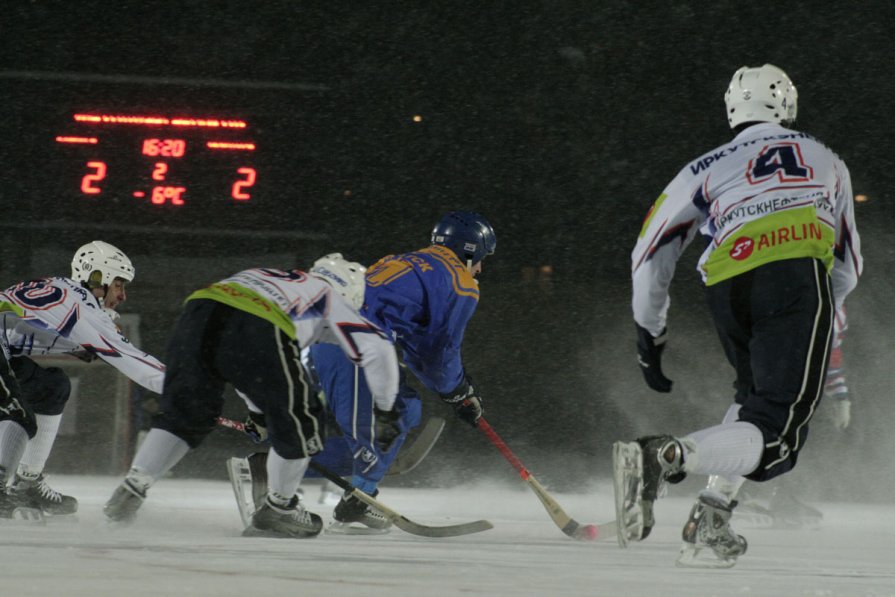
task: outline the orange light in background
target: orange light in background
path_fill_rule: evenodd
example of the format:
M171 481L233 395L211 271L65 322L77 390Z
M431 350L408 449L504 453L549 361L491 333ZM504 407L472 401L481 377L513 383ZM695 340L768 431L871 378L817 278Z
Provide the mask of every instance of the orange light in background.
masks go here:
M422 122L423 118L421 115L415 115L411 118L415 122Z
M86 144L98 144L98 139L94 137L87 137L65 136L58 136L54 139L59 143Z
M256 148L255 144L250 142L234 142L210 141L206 144L209 149L233 150L254 151Z
M230 128L243 129L248 127L247 122L240 120L227 120L212 118L169 118L161 116L106 114L74 114L73 119L77 122L82 122L94 124L123 124L132 125L155 126L195 127L204 128Z
M868 200L868 196L864 194L859 194L854 196L854 200L859 203L867 202Z

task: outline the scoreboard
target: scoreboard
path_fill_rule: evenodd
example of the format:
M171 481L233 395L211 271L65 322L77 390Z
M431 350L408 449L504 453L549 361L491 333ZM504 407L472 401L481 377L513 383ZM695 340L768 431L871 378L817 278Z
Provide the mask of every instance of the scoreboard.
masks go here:
M72 113L69 121L58 128L55 135L53 151L62 159L63 194L73 200L97 203L111 201L163 210L181 209L198 202L208 202L222 208L229 204L251 202L260 184L255 160L258 149L250 124L246 120L225 118L207 114L181 115L94 112L90 113Z

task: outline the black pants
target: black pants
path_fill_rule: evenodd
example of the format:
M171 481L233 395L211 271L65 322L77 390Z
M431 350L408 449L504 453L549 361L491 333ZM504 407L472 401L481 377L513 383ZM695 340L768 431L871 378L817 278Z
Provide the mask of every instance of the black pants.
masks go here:
M60 367L41 367L30 358L22 356L10 359L10 365L20 385L24 400L36 414L45 415L61 415L71 394L71 383L67 375Z
M834 306L829 275L819 261L807 258L773 262L707 288L708 301L726 356L736 370L736 402L741 405L739 419L757 425L764 437L764 452L758 468L746 478L757 481L767 480L793 469L807 436L809 422L821 399L833 327Z
M248 395L265 414L271 445L282 458L295 459L310 456L322 449L322 435L318 423L323 409L318 397L311 389L301 364L299 345L271 322L212 300L192 300L187 303L169 342L166 358L166 373L159 414L154 419L153 426L173 433L195 448L215 426L223 408L223 390L227 382Z
M22 391L19 383L11 367L2 350L0 350L0 421L10 420L16 422L24 428L29 438L34 438L37 429L35 416L28 404L22 397Z

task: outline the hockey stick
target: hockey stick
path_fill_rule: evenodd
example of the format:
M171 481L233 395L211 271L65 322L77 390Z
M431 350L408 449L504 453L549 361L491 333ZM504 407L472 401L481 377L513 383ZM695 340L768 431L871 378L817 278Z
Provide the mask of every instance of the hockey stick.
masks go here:
M386 473L387 476L394 476L404 474L416 468L429 453L439 438L445 426L445 420L440 417L430 417L412 445L402 447Z
M411 534L428 537L449 537L465 535L485 531L494 527L488 520L480 520L467 523L437 527L420 524L413 521L386 506L371 496L356 488L337 474L311 460L310 467L351 495L380 512L397 527ZM217 421L219 425L235 430L244 432L245 427L243 423L222 417L218 417Z
M517 471L522 479L526 482L541 502L556 525L569 537L580 540L596 540L602 536L615 536L615 522L598 525L581 525L567 514L558 503L524 466L486 420L482 417L478 419L477 426Z

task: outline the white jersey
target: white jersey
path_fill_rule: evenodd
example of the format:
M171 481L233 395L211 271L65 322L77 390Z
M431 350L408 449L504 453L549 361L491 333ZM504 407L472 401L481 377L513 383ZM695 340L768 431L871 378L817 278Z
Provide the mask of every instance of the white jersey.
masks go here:
M189 299L209 299L224 303L267 320L280 328L303 348L319 342L338 344L353 363L362 367L368 385L377 405L381 410L391 410L397 393L399 376L398 363L394 347L381 330L352 309L330 284L314 276L298 270L287 271L257 268L243 271L190 295Z
M133 346L121 333L108 314L104 312L98 299L76 281L63 277L54 277L23 282L0 293L0 342L7 357L59 354L85 350L107 362L135 382L154 392L162 393L165 366L157 359Z
M855 226L853 198L849 170L839 157L810 135L767 122L746 128L731 141L688 163L664 190L649 211L632 254L633 308L635 321L656 336L665 326L669 299L668 290L679 257L699 231L709 243L697 263L704 282L709 286L773 261L805 257L818 258L831 271L835 301L838 307L856 284L862 269L861 243Z

